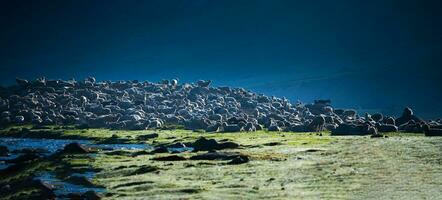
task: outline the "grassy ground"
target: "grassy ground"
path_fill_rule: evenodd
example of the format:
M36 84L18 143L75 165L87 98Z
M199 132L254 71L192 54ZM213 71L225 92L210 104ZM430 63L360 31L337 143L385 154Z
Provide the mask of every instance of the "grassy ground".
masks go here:
M194 141L201 136L218 140L227 140L240 143L242 148L224 151L241 153L250 156L250 162L238 165L227 165L225 161L155 161L151 158L168 155L164 154L130 156L130 152L120 152L117 156L99 152L94 159L87 159L76 158L66 162L86 164L101 170L93 181L107 188L108 193L104 198L111 199L275 199L437 199L442 197L442 137L425 137L419 134L395 133L387 134L389 138L372 138L364 136L331 136L327 133L285 133L260 131L251 133L199 133L182 130L168 130L156 131L160 137L145 141L135 140L138 135L147 134L153 131L113 131L97 129L95 130L63 130L58 136L70 135L102 140L113 135L128 139L132 142L145 142L153 145L170 143ZM177 154L187 158L205 152L185 152ZM0 133L3 137L9 133Z

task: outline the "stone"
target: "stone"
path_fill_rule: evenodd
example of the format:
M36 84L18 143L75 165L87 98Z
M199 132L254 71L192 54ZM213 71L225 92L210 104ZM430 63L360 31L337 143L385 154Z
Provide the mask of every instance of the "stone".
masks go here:
M377 127L379 132L396 132L398 131L398 127L394 125L388 124L383 124L381 125L380 125Z
M412 120L416 122L421 122L422 120L414 115L412 108L406 107L403 112L401 116L395 120L396 125L399 126L400 126Z
M187 160L187 159L181 156L175 155L172 155L168 156L158 157L152 158L152 160L159 161L182 161Z
M156 138L159 136L157 133L153 133L149 134L141 135L137 136L137 140L147 140L151 139Z
M358 124L346 123L342 123L344 124L340 124L336 129L332 131L332 135L366 135L370 134L369 130L369 126L368 126L364 124Z
M442 136L442 129L429 128L431 127L427 124L425 124L424 126L423 124L423 129L425 136Z
M71 176L64 180L67 182L77 185L79 185L87 187L94 187L95 185L87 178L83 176L78 176L74 175L76 176Z
M272 125L268 127L268 131L282 131L282 130L279 126L275 125Z
M83 199L88 200L98 200L102 199L101 195L94 191L90 190L90 191L85 192L82 196Z
M90 153L90 150L86 147L76 142L72 142L74 143L67 144L61 152L61 153L68 154L83 154Z
M376 122L379 122L383 120L383 115L380 113L376 113L372 115L371 114L371 118Z
M241 155L239 156L238 156L234 158L229 162L227 164L231 165L235 165L242 164L249 162L249 158L247 156Z
M194 151L207 151L216 150L229 149L238 148L239 146L239 144L232 142L226 142L218 143L216 140L212 139L207 139L203 137L201 137L198 139L193 143L191 145L194 149Z
M190 160L230 160L240 155L236 153L223 152L219 152L213 151L212 152L208 152L203 154L195 155L191 157L190 156Z
M0 156L8 156L9 152L8 148L5 146L0 145Z
M315 117L312 121L307 127L308 130L311 131L318 132L323 130L325 125L325 118L322 116L318 116L316 117Z

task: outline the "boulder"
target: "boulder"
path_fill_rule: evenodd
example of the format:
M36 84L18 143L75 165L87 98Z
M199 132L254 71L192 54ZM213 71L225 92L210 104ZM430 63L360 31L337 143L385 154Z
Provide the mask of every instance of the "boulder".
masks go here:
M229 162L226 164L232 165L243 164L249 162L249 160L248 156L247 156L242 155L238 156L234 158Z
M190 156L190 160L230 160L235 158L240 155L238 153L222 152L211 151L206 153L195 155L191 157Z
M87 178L83 176L79 176L75 175L74 176L70 176L66 179L63 181L77 185L80 185L86 187L94 187L95 185Z
M371 134L369 131L369 126L365 124L360 124L346 123L342 123L344 124L340 124L336 129L332 131L332 135L366 135Z
M322 116L316 116L312 121L307 127L307 130L310 131L318 132L323 130L325 125L325 118Z
M0 145L0 156L8 156L9 152L8 148L5 146Z
M407 123L412 120L415 122L421 122L422 120L418 117L415 116L413 110L411 108L407 107L406 107L403 112L401 116L395 120L396 125L399 126L400 126Z
M425 136L442 136L442 129L429 128L431 127L427 124L425 124L424 126L423 124L423 129Z
M150 134L146 134L137 136L137 140L147 140L151 139L156 138L159 136L157 133L152 133Z
M68 154L83 154L90 153L90 150L86 147L76 142L72 142L74 143L67 144L61 152L61 153Z
M268 131L282 131L282 129L277 125L272 125L268 127Z
M239 145L233 142L226 142L218 143L216 140L212 139L207 139L203 137L201 137L198 139L193 143L191 145L194 149L194 151L207 151L216 150L229 149L238 148L239 146Z
M181 156L175 155L171 155L167 156L159 157L152 158L152 160L159 161L182 161L187 160L187 159Z
M398 131L398 127L394 125L388 124L382 124L377 127L379 132L396 132Z
M241 126L238 124L231 124L223 123L222 127L222 131L225 132L239 132L243 130Z
M98 200L102 199L101 195L96 192L92 190L85 192L82 196L83 199L88 200Z
M380 113L376 113L372 115L371 114L371 118L376 122L379 122L383 120L383 115Z

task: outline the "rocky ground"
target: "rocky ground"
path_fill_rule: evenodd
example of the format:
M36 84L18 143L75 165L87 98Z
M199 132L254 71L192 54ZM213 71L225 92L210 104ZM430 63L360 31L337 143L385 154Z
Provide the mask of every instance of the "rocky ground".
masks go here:
M241 88L211 87L211 80L180 84L177 80L165 80L158 83L133 81L98 82L92 77L82 81L47 80L42 78L32 81L17 79L17 85L0 88L0 199L221 199L338 199L436 199L442 196L442 137L427 137L432 136L442 136L442 120L424 120L415 115L411 108L406 108L399 117L385 116L380 113L366 113L361 116L355 110L334 108L329 100L320 100L307 104L299 102L293 104L288 100L254 93Z
M250 199L426 199L438 199L442 194L441 183L442 177L442 137L426 137L421 133L385 133L383 137L361 136L333 136L328 132L303 133L262 131L233 133L203 133L186 130L131 131L100 129L74 129L55 127L32 129L19 127L0 131L1 138L21 137L63 139L80 139L92 141L92 144L66 146L55 154L15 163L16 168L0 170L1 199L39 199L52 197L78 199L227 199L237 198ZM40 172L52 171L58 179L87 188L98 188L98 190L81 190L81 192L59 195L57 187L41 178ZM94 144L147 144L148 147L137 149L123 149L97 148ZM72 178L73 174L82 174L78 177ZM93 172L93 176L81 175Z
M282 131L305 132L329 130L338 135L376 135L380 132L395 132L399 131L420 133L425 132L428 136L442 135L442 123L441 119L425 121L415 115L410 108L405 108L400 117L385 116L380 113L366 113L361 116L355 110L334 108L329 100L318 100L313 103L307 104L299 102L295 104L284 98L270 97L240 88L222 87L211 87L211 81L201 80L195 83L180 83L176 80L165 80L158 83L134 81L119 81L115 82L107 81L97 82L95 78L91 77L81 81L47 80L43 77L33 81L17 79L17 84L6 88L0 86L0 126L5 127L12 125L32 124L37 125L75 125L79 128L105 128L127 130L139 130L165 128L181 128L209 132L224 132L257 131L265 129L271 131Z

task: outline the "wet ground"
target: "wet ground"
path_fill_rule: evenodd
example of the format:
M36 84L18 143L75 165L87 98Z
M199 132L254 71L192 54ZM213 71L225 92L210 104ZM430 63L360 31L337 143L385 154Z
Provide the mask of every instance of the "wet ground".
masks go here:
M20 131L0 130L0 145L7 146L10 151L9 156L0 157L6 161L23 155L23 149L38 149L42 157L27 163L23 167L9 173L0 173L1 199L30 199L42 193L41 188L33 187L5 192L3 187L8 184L19 189L20 181L30 178L54 185L54 192L58 199L66 199L93 191L104 199L230 199L238 198L247 199L438 199L442 194L442 137L426 137L420 134L398 133L386 134L390 137L374 138L362 136L332 136L328 133L288 133L263 131L250 133L199 133L181 130L145 131L115 131L99 129L83 130L68 130L53 129L45 131L44 137L53 139L38 138L39 131L25 133L33 138L23 138ZM201 136L216 140L219 144L233 142L240 146L224 149L195 151L189 144L198 140ZM89 153L77 155L66 154L55 156L66 144L77 142L94 150Z

